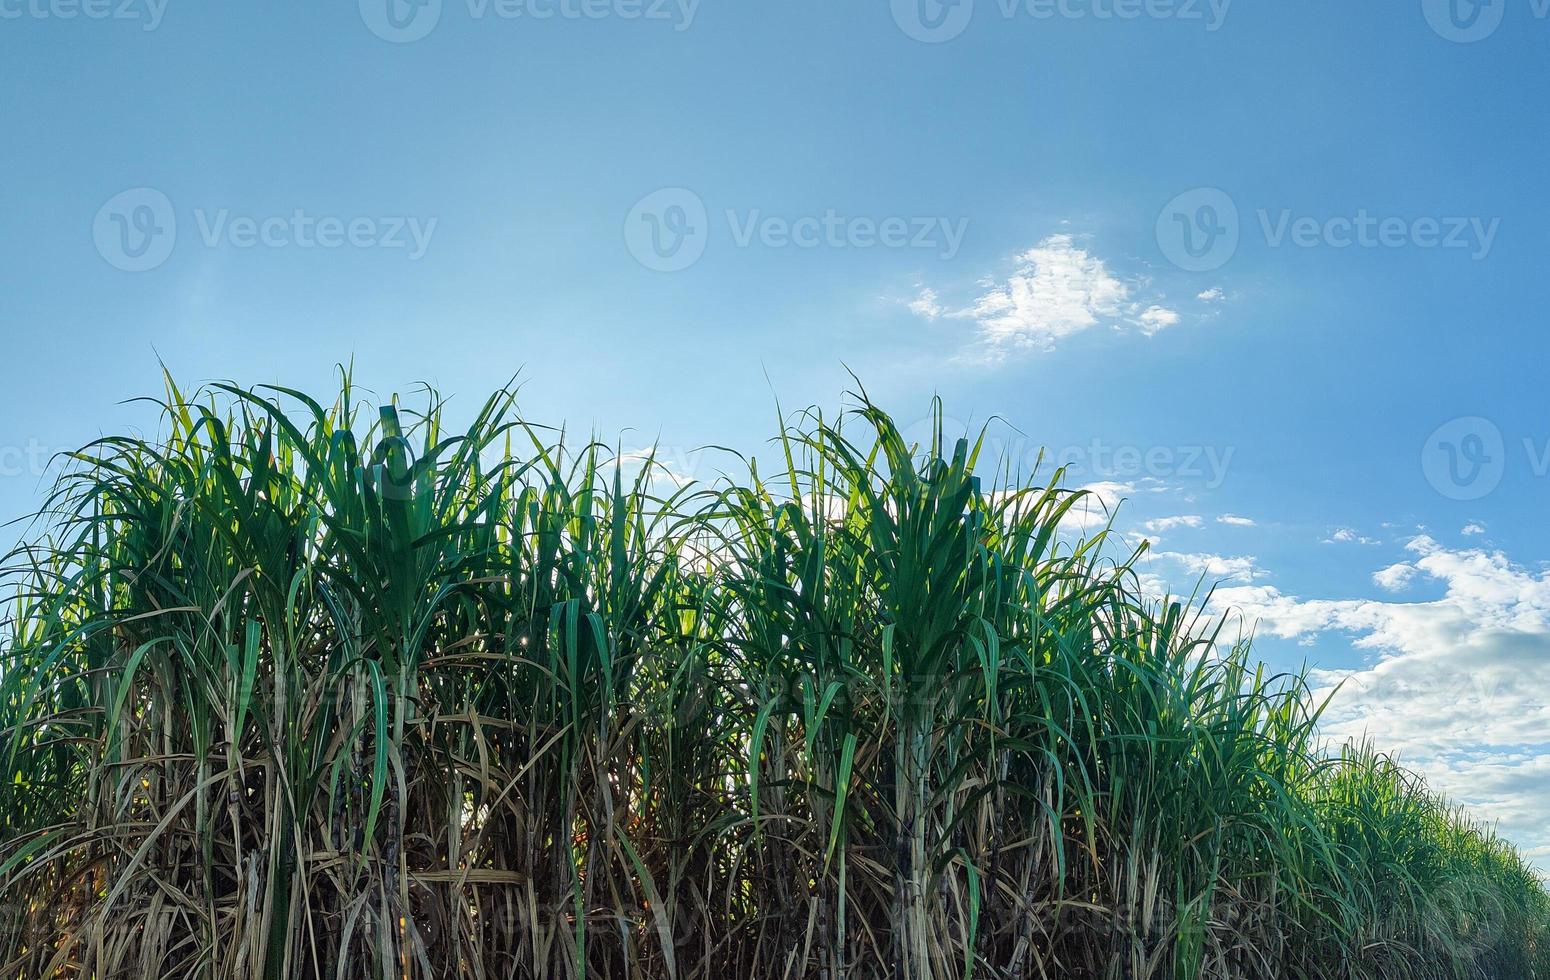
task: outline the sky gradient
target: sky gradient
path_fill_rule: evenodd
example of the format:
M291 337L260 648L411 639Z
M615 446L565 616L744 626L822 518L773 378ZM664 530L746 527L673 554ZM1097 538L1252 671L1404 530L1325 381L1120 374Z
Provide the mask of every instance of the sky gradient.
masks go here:
M1546 119L1535 98L1550 79L1550 0L1257 4L1199 0L988 0L754 4L645 0L365 0L332 4L200 5L172 0L0 0L1 148L0 323L10 374L0 393L0 519L37 506L49 455L155 417L131 398L159 391L158 357L185 384L223 378L328 391L340 361L377 392L426 382L471 403L517 374L524 415L644 446L657 441L676 470L713 479L718 462L692 449L710 443L759 450L774 427L775 404L841 406L853 370L880 403L915 425L939 393L959 429L991 422L991 446L1032 468L1042 447L1117 511L1127 541L1153 541L1141 568L1159 592L1219 584L1212 603L1257 625L1259 654L1280 670L1310 665L1322 683L1346 682L1329 717L1333 734L1371 734L1550 865L1550 580L1547 265Z

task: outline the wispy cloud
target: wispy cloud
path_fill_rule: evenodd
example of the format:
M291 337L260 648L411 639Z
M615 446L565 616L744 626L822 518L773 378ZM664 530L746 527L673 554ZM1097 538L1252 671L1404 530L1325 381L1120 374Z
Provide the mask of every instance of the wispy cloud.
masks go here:
M1216 518L1217 522L1222 524L1234 526L1249 527L1257 526L1256 521L1251 518L1230 514L1223 514Z
M1181 319L1180 315L1175 311L1158 305L1152 305L1139 315L1138 319L1143 333L1148 336L1154 335L1162 330L1179 323Z
M1354 543L1364 545L1375 545L1383 543L1378 539L1367 537L1348 527L1340 527L1335 529L1321 542L1325 544Z
M1179 566L1192 576L1205 578L1214 582L1236 582L1249 583L1262 573L1258 568L1255 556L1228 556L1204 553L1155 552L1154 559L1169 561Z
M1136 491L1135 485L1127 482L1111 481L1100 481L1073 488L1073 492L1079 492L1083 495L1071 508L1062 519L1059 528L1062 532L1079 536L1087 535L1107 525L1125 498Z
M915 299L907 304L910 312L927 319L934 320L942 316L946 311L939 301L937 293L929 287L921 287Z
M1149 337L1181 322L1181 315L1154 295L1140 297L1146 281L1115 274L1106 261L1079 244L1073 235L1057 233L1016 256L1014 271L1004 279L988 277L979 280L980 293L960 309L947 309L933 287L922 287L907 307L917 315L934 320L943 317L973 321L976 332L967 359L997 363L1021 352L1050 350L1066 338L1100 326L1134 330Z
M639 449L627 450L619 454L618 460L624 472L632 479L649 468L648 478L655 484L663 481L675 488L683 488L695 482L693 471L698 460L689 458L688 454L663 449L659 447L644 447Z
M1120 317L1130 297L1130 287L1112 274L1104 261L1075 244L1070 235L1055 235L1017 257L1018 269L1005 281L981 295L966 312L976 322L981 340L990 348L1003 354L1016 349L1052 349L1058 340Z
M1143 526L1149 531L1160 533L1182 527L1193 528L1199 528L1203 526L1204 522L1203 518L1197 515L1184 515L1160 518L1146 521Z
M1376 571L1373 579L1384 589L1398 590L1423 577L1444 587L1441 599L1408 602L1361 599L1302 599L1262 583L1222 588L1213 596L1214 611L1240 614L1264 635L1306 640L1328 633L1343 633L1377 658L1369 666L1324 672L1315 678L1335 697L1326 715L1325 732L1337 738L1375 736L1383 749L1399 751L1437 787L1489 820L1500 820L1503 831L1533 855L1550 859L1550 828L1542 820L1550 806L1550 571L1525 569L1498 551L1447 548L1425 535L1408 542L1411 559Z

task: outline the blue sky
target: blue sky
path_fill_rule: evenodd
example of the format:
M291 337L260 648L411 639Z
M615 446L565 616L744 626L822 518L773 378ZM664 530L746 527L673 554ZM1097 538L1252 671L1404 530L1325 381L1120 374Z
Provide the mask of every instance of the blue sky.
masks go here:
M713 442L756 449L772 429L774 403L838 405L851 369L904 421L924 417L934 392L965 425L999 416L991 441L1023 459L1048 446L1119 509L1121 530L1155 540L1145 570L1158 589L1219 580L1218 603L1259 623L1260 653L1280 669L1311 663L1327 681L1350 675L1332 716L1336 732L1370 731L1550 864L1550 602L1546 399L1547 124L1536 100L1550 78L1550 0L1253 3L1194 0L992 0L742 4L670 0L372 0L334 4L198 5L181 0L0 0L0 76L6 84L0 201L0 318L10 370L0 394L0 517L23 515L38 501L41 457L151 417L123 399L158 391L157 355L185 382L217 378L327 390L335 362L353 359L362 384L389 391L423 380L473 401L521 370L529 416L670 446L681 469L711 473L687 448Z

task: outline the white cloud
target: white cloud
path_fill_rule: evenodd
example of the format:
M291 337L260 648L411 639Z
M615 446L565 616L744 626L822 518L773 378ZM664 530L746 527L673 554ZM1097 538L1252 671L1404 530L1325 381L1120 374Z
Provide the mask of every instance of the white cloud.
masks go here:
M916 298L908 304L908 309L912 312L927 319L935 320L946 312L945 308L940 304L937 293L929 287L921 287Z
M1203 520L1200 516L1190 515L1184 515L1147 520L1144 524L1145 529L1152 532L1160 532L1172 530L1180 527L1199 528L1203 526Z
M1372 736L1383 750L1398 751L1438 789L1473 808L1482 818L1500 821L1503 832L1533 856L1550 858L1550 827L1542 820L1550 805L1550 571L1525 569L1498 551L1446 548L1424 535L1408 542L1412 560L1380 570L1373 578L1387 589L1423 576L1444 586L1441 599L1409 602L1360 599L1304 600L1263 584L1221 588L1212 599L1215 612L1233 611L1258 624L1260 633L1290 639L1307 639L1333 632L1352 635L1354 646L1374 655L1367 667L1318 673L1315 679L1334 698L1325 717L1325 733L1337 738Z
M1155 301L1156 297L1139 298L1136 294L1145 288L1145 280L1123 278L1113 273L1106 262L1078 243L1072 234L1055 234L1015 257L1015 270L1002 281L986 276L979 281L980 295L962 309L949 309L934 290L923 286L915 299L907 304L911 312L928 319L947 318L972 320L977 333L973 360L1000 362L1018 352L1052 350L1060 340L1099 326L1131 328L1149 337L1182 321L1178 312Z
M1412 582L1418 571L1414 565L1407 563L1396 563L1374 573L1372 577L1375 584L1388 591L1395 592L1403 591Z
M1071 507L1059 525L1060 530L1070 534L1083 535L1100 529L1107 525L1126 495L1135 492L1134 484L1111 481L1101 481L1074 488L1074 492L1085 492L1081 499Z
M1217 517L1218 523L1234 526L1251 527L1257 526L1256 521L1250 518L1229 514L1224 514Z
M1119 318L1130 295L1130 287L1113 275L1103 261L1075 244L1071 235L1054 235L1017 257L1018 268L1006 281L983 294L965 313L976 321L983 343L999 352L1015 349L1052 349L1056 341L1098 325L1102 320Z
M1225 292L1219 287L1213 287L1197 294L1197 300L1204 302L1218 302L1225 298Z
M649 466L651 482L665 481L676 488L683 488L695 482L694 472L700 460L699 454L675 453L659 447L646 447L620 453L618 460L627 479L633 479Z
M1463 527L1461 534L1465 536L1479 535L1485 533L1485 527L1481 524L1477 522L1470 522Z
M1181 318L1177 312L1157 305L1152 305L1138 316L1138 320L1144 335L1151 336L1168 327L1178 324Z
M1213 581L1252 582L1259 572L1254 556L1233 557L1211 554L1168 552L1156 552L1155 558L1172 562L1180 566L1194 577L1204 577Z
M1361 535L1353 529L1346 527L1340 527L1331 532L1330 536L1321 542L1325 544L1344 543L1356 543L1364 545L1372 545L1381 544L1379 540Z

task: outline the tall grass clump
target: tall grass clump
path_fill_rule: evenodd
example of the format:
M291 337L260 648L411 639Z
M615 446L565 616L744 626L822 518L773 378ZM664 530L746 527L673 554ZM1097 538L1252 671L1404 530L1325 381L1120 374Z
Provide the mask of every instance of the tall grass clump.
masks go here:
M1056 537L1079 493L1020 483L966 439L910 444L870 401L834 420L813 411L779 427L768 469L748 460L712 485L683 485L656 463L522 422L503 390L455 434L437 396L367 408L346 380L331 403L293 391L214 385L187 396L169 381L158 438L107 437L72 455L27 541L9 557L0 671L0 978L900 978L1299 978L1325 980L1550 979L1550 898L1520 856L1370 746L1324 747L1309 687L1300 676L1270 676L1187 604L1151 598L1103 542Z

